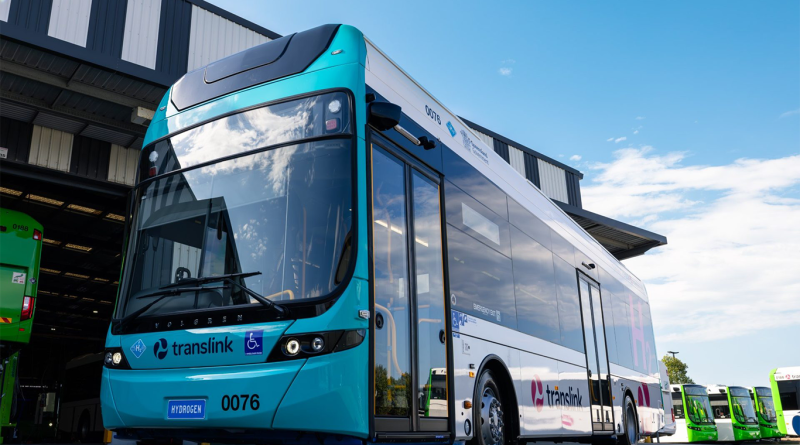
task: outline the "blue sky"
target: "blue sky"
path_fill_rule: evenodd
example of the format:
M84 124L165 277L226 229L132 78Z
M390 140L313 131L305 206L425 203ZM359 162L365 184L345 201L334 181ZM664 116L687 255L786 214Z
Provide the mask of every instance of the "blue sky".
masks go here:
M796 341L800 336L800 197L800 1L565 2L409 2L343 1L265 2L211 0L215 4L283 35L327 23L347 23L357 27L454 112L585 172L582 185L585 208L667 235L671 244L625 264L649 285L659 352L677 349L690 365L690 373L698 383L764 384L770 367L800 365ZM754 360L722 368L720 358L746 351L753 353Z

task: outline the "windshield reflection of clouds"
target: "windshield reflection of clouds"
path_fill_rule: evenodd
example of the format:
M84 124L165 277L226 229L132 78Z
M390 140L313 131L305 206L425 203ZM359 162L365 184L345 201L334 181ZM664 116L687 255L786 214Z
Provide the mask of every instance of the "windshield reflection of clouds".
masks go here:
M292 102L293 106L285 107L276 106L257 109L208 123L198 128L178 134L171 139L175 152L184 168L252 149L304 138L307 132L313 132L314 122L309 122L312 108L320 98L316 97L305 101ZM206 173L216 174L218 165L207 168Z

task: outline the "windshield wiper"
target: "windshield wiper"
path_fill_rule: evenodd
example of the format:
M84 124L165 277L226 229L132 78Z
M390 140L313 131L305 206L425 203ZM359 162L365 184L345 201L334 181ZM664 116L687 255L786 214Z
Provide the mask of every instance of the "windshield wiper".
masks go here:
M159 297L141 308L127 315L121 319L119 321L118 329L121 330L131 321L137 318L148 310L158 302L168 297L180 295L185 292L193 292L205 290L222 289L229 288L226 286L212 286L206 287L199 286L195 287L180 287L165 289L161 289L141 295L136 297L136 299Z
M237 287L252 297L260 303L265 306L276 311L281 316L286 316L288 310L283 306L263 296L243 285L233 280L235 278L246 278L251 276L260 275L261 271L246 272L227 274L216 276L199 277L195 278L188 278L175 283L163 286L159 289L169 289L179 285L191 284L200 285L205 283L221 281L228 283Z

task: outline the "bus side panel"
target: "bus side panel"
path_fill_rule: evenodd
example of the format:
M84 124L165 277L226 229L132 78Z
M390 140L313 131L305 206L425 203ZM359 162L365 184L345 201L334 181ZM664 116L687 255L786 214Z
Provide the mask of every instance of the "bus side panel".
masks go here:
M656 377L643 375L637 372L612 363L611 367L612 377L612 391L616 433L621 433L622 407L626 392L630 391L637 410L640 435L654 435L658 430L660 417L664 412L661 407L661 393L659 381Z
M554 436L562 434L562 412L561 405L553 402L557 402L554 393L559 386L559 371L558 362L549 358L525 352L520 352L521 378L517 393L521 416L521 436Z
M591 435L592 431L589 389L586 368L563 362L557 362L559 371L559 391L570 395L570 400L561 406L562 412L561 422L562 428L562 434L569 436Z
M472 423L473 417L473 408L469 409L464 408L464 402L468 400L473 402L473 406L480 406L478 401L473 401L475 386L480 376L479 369L485 358L491 355L498 357L509 372L514 382L514 389L519 400L520 395L517 390L520 385L519 351L515 349L486 341L473 337L453 332L453 363L455 379L454 386L454 401L456 405L456 433L457 440L463 440L471 438L477 427ZM465 426L469 420L470 434L466 433ZM503 403L513 403L508 400Z

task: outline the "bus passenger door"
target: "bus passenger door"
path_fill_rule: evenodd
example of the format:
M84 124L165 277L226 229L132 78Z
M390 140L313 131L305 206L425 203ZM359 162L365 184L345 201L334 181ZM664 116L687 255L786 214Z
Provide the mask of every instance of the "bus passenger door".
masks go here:
M614 432L614 422L611 395L611 386L607 353L600 292L599 287L579 273L579 282L580 298L587 362L587 376L589 381L590 405L592 420L592 429L596 432Z
M443 433L449 430L448 364L446 343L448 336L446 329L440 193L439 179L418 166L398 150L390 150L391 144L374 135L372 149L372 205L371 218L374 308L373 313L374 344L373 355L374 406L375 432L386 439L421 437L428 433Z

